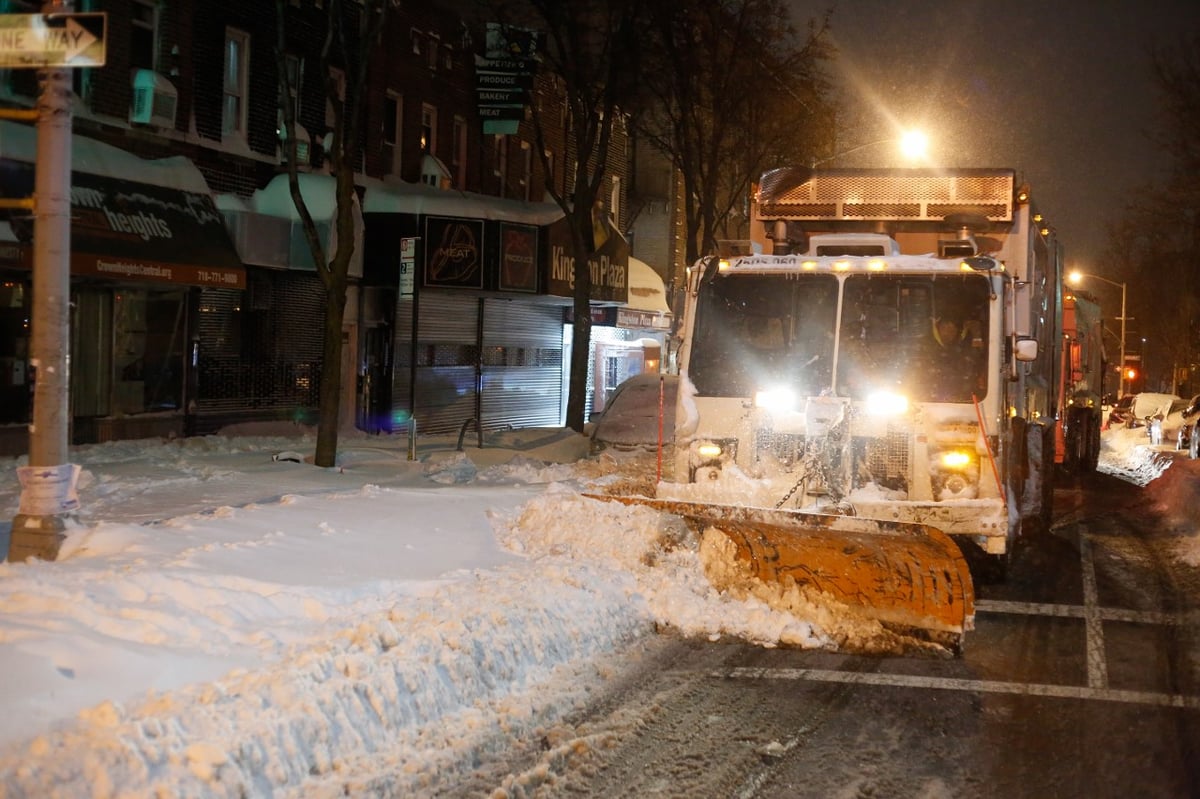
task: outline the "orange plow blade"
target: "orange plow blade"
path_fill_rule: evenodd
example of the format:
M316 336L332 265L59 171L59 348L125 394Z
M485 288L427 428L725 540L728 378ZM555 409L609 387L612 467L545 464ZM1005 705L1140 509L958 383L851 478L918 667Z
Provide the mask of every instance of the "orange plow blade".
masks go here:
M794 586L809 597L835 603L863 618L875 620L888 629L958 649L963 634L974 627L973 585L967 563L957 545L944 532L926 525L875 520L800 511L733 506L629 496L590 496L594 498L646 506L681 517L709 543L713 530L724 535L719 547L729 554L725 567L710 569L706 562L706 574L718 589L725 590L731 582L748 579L785 591Z

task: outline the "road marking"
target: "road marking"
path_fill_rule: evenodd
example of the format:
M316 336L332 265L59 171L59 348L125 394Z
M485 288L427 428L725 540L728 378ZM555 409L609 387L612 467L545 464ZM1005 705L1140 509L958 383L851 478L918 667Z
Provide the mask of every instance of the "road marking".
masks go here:
M731 669L710 671L708 676L729 679L778 679L945 690L1101 701L1200 710L1200 697L1105 688L1031 683L1016 683L992 680L932 677L871 672L852 672L820 669L736 667Z
M1103 622L1098 611L1099 604L1093 553L1087 525L1079 523L1079 534L1084 600L1084 617L1085 621L1088 683L1089 688L1103 689L1108 687L1108 675L1104 641Z
M1085 606L1076 605L1045 603L1032 603L997 600L976 600L975 609L977 613L984 613L1043 616L1081 619L1085 617ZM1184 623L1181 616L1163 612L1100 607L1095 610L1102 620L1133 623L1165 625L1175 625Z

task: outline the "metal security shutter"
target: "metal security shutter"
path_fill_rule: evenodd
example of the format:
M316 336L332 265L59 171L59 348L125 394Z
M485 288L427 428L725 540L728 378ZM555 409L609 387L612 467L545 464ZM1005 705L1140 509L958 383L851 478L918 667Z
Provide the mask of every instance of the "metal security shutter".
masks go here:
M518 427L561 425L561 400L563 388L562 311L558 306L538 305L527 301L488 299L484 307L482 423L486 430L507 425Z
M256 271L249 276L248 290L203 289L201 294L199 368L197 407L200 412L280 410L292 416L315 411L319 405L319 385L323 343L325 291L317 275L298 272Z
M419 328L417 341L415 411L419 434L456 432L465 421L475 416L475 376L478 357L478 297L428 292L420 295L418 314ZM393 407L394 431L403 428L402 420L408 419L412 364L411 340L413 300L406 299L398 301L395 334L395 365L393 375Z
M243 292L235 289L220 289L202 288L201 293L199 319L198 379L196 404L199 411L237 410L243 406L241 347L240 313Z

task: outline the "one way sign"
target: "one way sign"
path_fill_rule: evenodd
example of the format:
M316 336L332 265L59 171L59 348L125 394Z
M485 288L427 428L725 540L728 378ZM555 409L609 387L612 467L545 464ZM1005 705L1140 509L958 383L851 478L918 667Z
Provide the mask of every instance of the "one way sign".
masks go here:
M105 65L106 12L34 15L0 14L0 68L41 67L55 66L74 67L96 67Z

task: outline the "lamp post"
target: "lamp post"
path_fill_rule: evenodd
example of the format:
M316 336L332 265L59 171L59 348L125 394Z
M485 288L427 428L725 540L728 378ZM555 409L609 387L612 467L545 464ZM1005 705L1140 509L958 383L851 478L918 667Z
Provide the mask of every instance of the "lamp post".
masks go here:
M810 165L813 168L864 149L886 143L898 143L901 154L910 160L916 160L925 156L928 149L928 137L922 132L918 130L910 130L902 133L898 136L892 136L865 143L840 152L823 159L813 158Z
M1126 365L1125 361L1126 345L1126 296L1127 284L1123 282L1118 282L1092 274L1082 272L1074 269L1068 276L1068 280L1074 285L1078 285L1085 276L1120 288L1121 292L1120 341L1120 379L1118 391L1118 398L1124 396L1126 379L1125 371ZM1145 366L1143 361L1143 371Z

